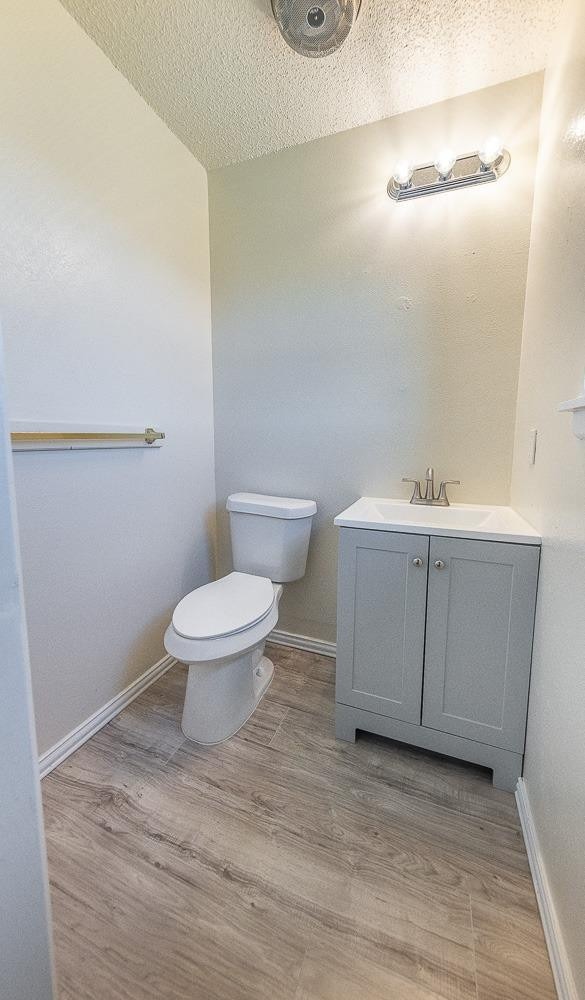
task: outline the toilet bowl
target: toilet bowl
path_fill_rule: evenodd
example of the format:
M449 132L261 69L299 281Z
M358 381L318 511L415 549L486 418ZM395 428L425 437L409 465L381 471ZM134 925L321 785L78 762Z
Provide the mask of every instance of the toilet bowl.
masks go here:
M266 638L276 624L282 587L265 578L234 572L189 594L176 608L165 635L165 648L172 656L190 665L181 729L187 738L202 744L216 744L235 734L250 717L272 680L274 666L263 654Z
M234 571L217 581L203 586L188 594L176 607L164 638L166 652L190 666L182 719L182 731L187 738L203 745L212 745L230 738L247 722L270 685L274 670L273 664L264 654L265 640L277 623L279 602L283 591L282 583L304 576L312 519L316 510L316 502L253 494L234 494L228 498L233 553Z

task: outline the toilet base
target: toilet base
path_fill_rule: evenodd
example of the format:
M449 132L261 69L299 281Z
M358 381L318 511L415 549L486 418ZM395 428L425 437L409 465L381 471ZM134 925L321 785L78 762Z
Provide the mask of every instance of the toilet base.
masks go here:
M204 746L212 746L223 742L234 736L250 718L270 685L274 672L274 665L263 653L265 642L261 643L239 656L222 661L199 662L190 665L181 728L185 737L191 741Z

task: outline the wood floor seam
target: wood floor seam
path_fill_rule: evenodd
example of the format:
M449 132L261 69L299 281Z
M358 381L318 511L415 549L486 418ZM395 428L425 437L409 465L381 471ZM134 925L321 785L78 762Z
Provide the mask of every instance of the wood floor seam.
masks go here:
M476 1000L479 1000L477 968L477 958L475 940L475 935L473 923L473 910L471 896L469 894L468 901L470 918L472 943L474 960L474 968L475 990Z
M278 734L283 724L287 717L290 712L290 708L287 708L285 713L282 719L278 725L273 735L272 736L268 745L269 747L273 748L274 744L274 741Z

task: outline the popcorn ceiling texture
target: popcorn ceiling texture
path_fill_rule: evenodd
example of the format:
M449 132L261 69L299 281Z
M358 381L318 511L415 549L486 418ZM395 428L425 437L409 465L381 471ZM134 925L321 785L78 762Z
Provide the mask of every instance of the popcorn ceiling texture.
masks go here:
M290 50L280 35L267 0L62 0L63 4L165 122L208 169L245 160L489 86L544 68L548 43L561 4L560 0L452 0L448 4L430 0L364 0L358 21L345 46L329 58L312 60Z

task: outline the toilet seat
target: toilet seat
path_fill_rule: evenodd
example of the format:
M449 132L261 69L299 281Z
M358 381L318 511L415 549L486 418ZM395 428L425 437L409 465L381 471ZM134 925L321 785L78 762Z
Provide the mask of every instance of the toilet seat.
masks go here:
M268 616L275 603L275 591L272 583L268 578L244 573L233 572L219 580L203 586L185 596L176 607L172 619L172 626L175 632L184 639L197 640L217 639L236 634L252 627Z

